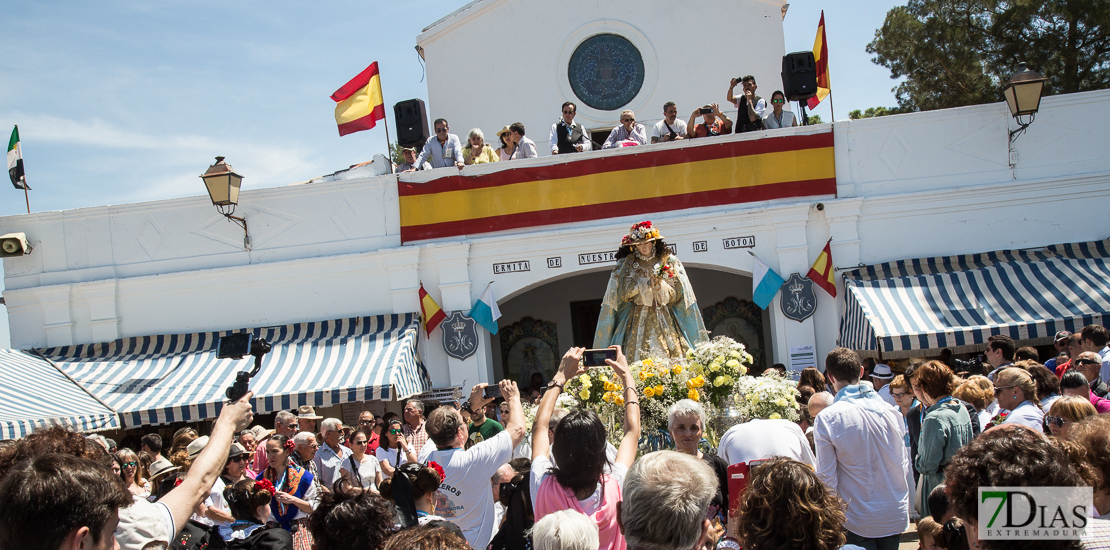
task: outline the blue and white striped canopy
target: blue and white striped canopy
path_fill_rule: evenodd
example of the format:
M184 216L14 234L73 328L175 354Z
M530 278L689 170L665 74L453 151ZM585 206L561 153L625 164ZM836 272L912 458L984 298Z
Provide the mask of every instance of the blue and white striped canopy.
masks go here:
M27 436L36 429L53 425L61 425L85 432L120 428L117 414L76 385L49 363L40 358L22 351L5 349L0 351L0 378L3 382L0 386L0 439L15 439Z
M265 338L274 346L264 357L260 371L250 382L255 413L260 414L295 408L302 405L325 406L342 403L406 397L431 390L430 380L416 353L419 317L415 313L345 319L254 329L255 336ZM237 360L216 358L217 339L231 331L129 338L103 344L70 346L42 350L43 354L118 412L127 427L209 419L218 416L237 371L251 370L253 357Z
M1110 254L1105 240L1096 242L1055 245L1035 250L993 252L963 256L908 260L861 268L844 273L845 301L841 321L839 345L857 350L883 353L884 357L914 356L916 350L950 348L956 353L981 349L990 335L1002 334L1034 344L1048 343L1058 330L1076 332L1088 324L1106 325L1110 318Z

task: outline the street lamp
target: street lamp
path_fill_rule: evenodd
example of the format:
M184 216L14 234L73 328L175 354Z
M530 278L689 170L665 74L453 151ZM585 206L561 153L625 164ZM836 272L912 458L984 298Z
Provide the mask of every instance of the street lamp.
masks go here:
M1002 91L1012 116L1020 127L1010 132L1010 139L1011 145L1018 135L1025 132L1027 127L1032 123L1038 111L1044 84L1047 79L1034 70L1028 68L1025 62L1018 64L1017 70L1006 84ZM1024 122L1021 117L1029 117Z
M215 164L211 165L201 177L206 186L212 202L216 207L218 212L226 217L229 221L238 225L244 229L244 248L250 251L250 241L245 218L233 215L238 201L240 189L243 177L233 171L232 167L224 161L224 156L217 156Z

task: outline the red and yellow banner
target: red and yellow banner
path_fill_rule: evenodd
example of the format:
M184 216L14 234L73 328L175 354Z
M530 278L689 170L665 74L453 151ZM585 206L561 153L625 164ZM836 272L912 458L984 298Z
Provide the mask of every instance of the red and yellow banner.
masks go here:
M399 181L401 236L403 242L701 207L836 193L832 129L821 133L738 141L697 140L699 145L675 149L644 147L641 154L593 157L589 154L572 155L570 160L553 165L500 170L490 174L466 177L453 170L425 183Z
M831 89L828 66L828 50L825 29L824 15L822 9L818 31L816 37L813 51L815 58L816 66L817 88L816 95L808 100L807 105L810 110L814 109L830 93Z
M377 120L385 119L384 104L377 62L376 61L334 93L330 97L338 103L335 109L335 116L340 136L360 131L374 128Z

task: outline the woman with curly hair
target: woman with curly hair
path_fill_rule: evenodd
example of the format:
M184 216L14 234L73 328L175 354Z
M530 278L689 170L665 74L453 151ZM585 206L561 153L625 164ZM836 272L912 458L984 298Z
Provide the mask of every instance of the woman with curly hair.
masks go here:
M739 505L736 536L745 550L810 550L863 549L854 545L845 545L846 537L844 503L823 484L809 465L784 457L776 457L760 464L752 469L748 485Z
M312 550L312 537L305 525L316 506L317 498L317 490L312 473L300 467L290 459L295 450L295 444L288 436L279 434L271 437L266 443L266 453L269 465L256 479L269 481L275 488L270 504L272 517L281 527L293 534L295 550Z
M264 480L243 479L223 489L223 495L234 521L229 524L220 524L218 528L220 534L229 549L273 550L292 550L293 540L289 532L279 528L265 528L271 517L270 502L276 491L270 481Z
M311 532L315 550L346 550L350 549L375 550L381 548L393 533L396 518L393 507L389 502L372 493L346 490L340 490L327 493L323 495L318 506L307 524L307 530ZM469 549L464 539L462 546Z
M416 509L417 520L418 524L423 525L431 521L440 520L445 518L435 515L436 493L443 481L444 476L442 467L433 461L426 464L408 462L395 469L395 475L382 481L379 487L380 494L384 498L391 501L395 501L393 482L397 474L402 474L408 479Z

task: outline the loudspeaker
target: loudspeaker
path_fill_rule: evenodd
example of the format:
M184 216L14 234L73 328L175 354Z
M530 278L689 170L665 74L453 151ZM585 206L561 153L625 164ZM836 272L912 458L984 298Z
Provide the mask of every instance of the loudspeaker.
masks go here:
M395 103L394 108L395 120L398 133L398 143L403 147L421 147L430 136L427 114L425 104L421 99L411 99Z
M815 57L812 51L789 53L783 57L781 78L782 78L783 91L788 101L803 101L815 96L817 91L817 81Z
M30 254L32 248L27 241L25 233L21 232L11 233L0 236L0 258L5 257L15 257Z

